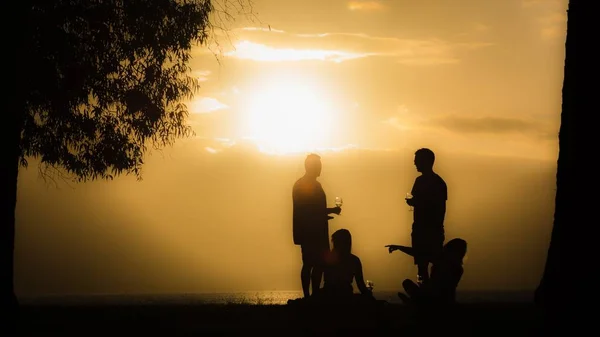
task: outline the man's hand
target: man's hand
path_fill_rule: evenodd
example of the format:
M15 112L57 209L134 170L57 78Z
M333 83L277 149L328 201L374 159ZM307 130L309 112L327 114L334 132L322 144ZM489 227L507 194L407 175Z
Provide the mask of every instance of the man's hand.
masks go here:
M331 212L329 213L337 214L338 216L341 212L341 207L337 206L333 208L331 208Z
M391 253L394 251L399 249L400 248L396 245L385 245L387 246L384 246L388 248L388 252Z

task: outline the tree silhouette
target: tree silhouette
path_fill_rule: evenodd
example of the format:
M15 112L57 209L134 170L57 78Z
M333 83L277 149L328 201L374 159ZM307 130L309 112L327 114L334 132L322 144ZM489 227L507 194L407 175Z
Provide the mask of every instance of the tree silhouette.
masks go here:
M536 302L545 309L545 321L551 335L559 329L581 328L581 324L571 321L577 319L593 324L582 312L588 309L591 294L596 292L597 284L592 284L590 274L596 271L595 258L597 254L597 236L593 235L598 220L597 189L597 178L588 171L593 170L593 157L598 151L587 151L586 147L596 143L592 138L597 134L597 124L587 122L590 109L598 104L591 99L598 95L592 90L596 72L591 69L597 68L594 47L585 37L585 33L592 32L591 24L595 21L591 18L593 12L590 1L570 0L568 10L567 32L562 104L561 123L559 133L559 154L557 164L555 211L553 228L544 273L535 295Z
M246 0L28 0L10 3L10 13L16 23L11 32L14 42L15 60L4 64L18 72L10 95L6 95L6 108L0 128L3 137L1 177L2 187L0 247L0 300L3 305L17 305L13 282L13 264L18 168L27 165L27 158L38 158L45 169L56 169L71 175L81 182L90 179L110 179L122 173L140 176L144 153L151 147L159 148L173 143L175 139L192 134L186 122L187 109L182 100L191 98L199 84L188 75L191 46L204 43L213 35L216 25L211 23L213 14L232 16L234 11L249 8L250 2Z

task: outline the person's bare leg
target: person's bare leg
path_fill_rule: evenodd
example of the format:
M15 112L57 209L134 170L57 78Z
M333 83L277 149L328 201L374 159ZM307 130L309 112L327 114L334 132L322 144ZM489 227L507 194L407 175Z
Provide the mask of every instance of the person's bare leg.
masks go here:
M303 294L305 298L309 298L310 294L311 270L313 269L311 265L303 264L301 271L301 279Z
M421 283L425 283L429 281L429 263L427 262L421 262L417 265L418 269L418 282Z
M323 273L323 269L320 267L315 266L312 270L311 280L312 288L312 295L315 295L320 289Z

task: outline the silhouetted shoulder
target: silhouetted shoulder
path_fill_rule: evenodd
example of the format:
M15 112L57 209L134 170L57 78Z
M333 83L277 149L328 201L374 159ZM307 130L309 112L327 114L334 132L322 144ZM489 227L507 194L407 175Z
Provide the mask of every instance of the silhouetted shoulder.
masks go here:
M421 196L433 199L447 200L447 186L445 181L436 172L431 174L425 174L420 176L416 178L412 194L416 196Z
M352 264L356 267L361 267L362 265L361 261L359 257L353 254L352 253L350 259Z
M305 183L305 179L306 178L302 177L298 179L297 179L293 186L294 191L296 188L297 190L297 188Z
M442 177L437 174L434 174L435 179L437 179L440 185L446 186L446 183Z
M293 191L294 195L312 195L323 189L320 182L302 177L296 181L293 187Z
M293 190L294 194L306 189L309 184L308 180L306 178L302 177L295 182L293 186Z
M440 194L443 199L443 200L447 200L447 185L443 178L437 174L434 174L435 180L438 182L434 183L437 185L440 192Z
M417 177L413 186L412 195L417 196L421 198L440 200L448 200L448 188L444 179L435 173L430 174L424 174Z
M308 179L305 177L301 177L294 183L294 187L295 189L298 188L305 186L312 186L321 187L320 181Z

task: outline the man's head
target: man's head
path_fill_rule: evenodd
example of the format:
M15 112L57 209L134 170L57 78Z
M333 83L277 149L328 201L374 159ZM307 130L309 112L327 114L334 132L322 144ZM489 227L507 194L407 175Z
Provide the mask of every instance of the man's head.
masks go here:
M427 148L421 148L415 152L414 163L418 172L427 172L432 170L435 161L435 157L434 152Z
M306 157L305 162L305 168L306 174L310 176L315 178L320 176L322 167L321 161L321 157L316 154L310 154Z

